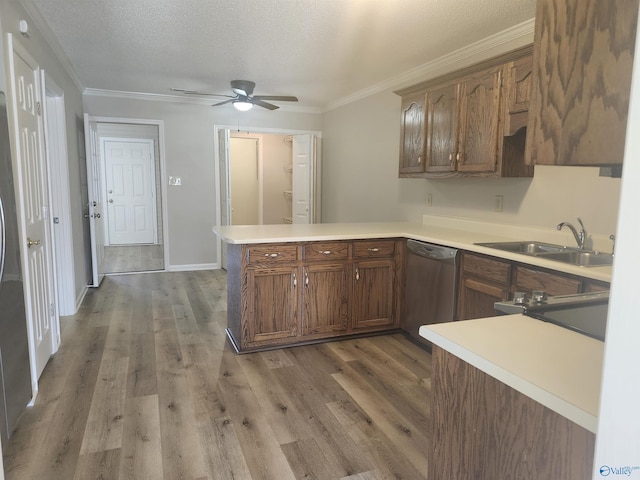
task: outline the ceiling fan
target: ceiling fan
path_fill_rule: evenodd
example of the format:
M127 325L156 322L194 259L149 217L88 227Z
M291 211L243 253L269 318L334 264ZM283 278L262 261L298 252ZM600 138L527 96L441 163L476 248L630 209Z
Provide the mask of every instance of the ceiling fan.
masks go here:
M212 105L213 106L218 106L230 103L239 111L248 111L255 105L272 110L278 109L279 107L263 100L280 101L286 101L297 102L299 98L292 96L252 95L256 84L254 82L245 80L231 80L231 88L235 95L216 94L176 88L171 88L170 91L181 92L186 95L199 95L208 96L227 97L228 99Z

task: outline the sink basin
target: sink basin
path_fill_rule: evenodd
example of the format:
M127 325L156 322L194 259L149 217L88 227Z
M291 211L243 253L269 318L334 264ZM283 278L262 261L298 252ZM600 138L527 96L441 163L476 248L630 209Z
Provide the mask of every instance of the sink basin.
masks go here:
M524 241L520 242L500 242L476 243L476 245L492 248L504 251L523 254L583 267L606 266L611 266L614 260L612 255L595 251L586 251L564 246L535 241Z
M573 250L569 251L542 254L538 255L541 258L563 262L578 266L590 267L591 266L603 266L612 265L613 261L613 255L591 251L577 251Z
M537 255L542 253L563 252L566 247L557 245L534 241L526 241L522 242L501 242L479 243L475 245L483 246L516 253L520 253L530 255Z

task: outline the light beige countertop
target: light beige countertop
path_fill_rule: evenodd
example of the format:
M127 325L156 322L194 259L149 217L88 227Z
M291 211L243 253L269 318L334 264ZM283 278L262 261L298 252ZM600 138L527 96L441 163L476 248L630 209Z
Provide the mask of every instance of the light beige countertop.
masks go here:
M452 354L586 429L596 434L604 347L603 342L552 324L518 314L423 326L420 329L420 335Z
M425 217L424 223L338 223L237 226L214 226L212 231L225 242L233 244L244 244L346 240L381 238L409 238L489 255L610 283L612 268L607 266L591 267L581 267L550 260L474 245L483 242L516 241L535 240L561 244L567 238L554 230L546 229L518 227L442 217Z

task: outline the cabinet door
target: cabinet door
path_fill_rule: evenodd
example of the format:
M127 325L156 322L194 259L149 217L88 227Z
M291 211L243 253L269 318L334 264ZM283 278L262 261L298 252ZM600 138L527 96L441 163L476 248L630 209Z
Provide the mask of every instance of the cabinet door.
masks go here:
M425 153L425 91L402 98L402 105L401 131L400 152L400 173L424 173L425 165L424 159Z
M296 267L275 267L260 269L248 269L247 274L248 322L246 322L248 333L247 343L264 342L268 343L273 340L278 340L296 336L298 332L297 319L297 295L299 284Z
M396 324L396 295L395 260L389 259L385 260L365 261L354 263L353 274L352 315L352 325L354 329L373 328L383 327L387 328Z
M349 264L337 264L327 265L318 264L303 267L303 302L302 317L303 335L328 334L347 331L349 288Z
M515 278L514 287L515 291L520 291L530 293L534 290L542 290L551 296L576 294L580 292L581 286L581 280L558 273L554 273L536 270L531 268L518 266L515 271Z
M527 162L537 164L583 165L619 164L623 162L638 11L638 0L538 0L535 25L533 85L527 139Z
M458 84L449 84L427 92L427 139L426 143L427 153L427 162L426 171L431 173L455 171L458 112Z
M461 172L492 172L496 171L499 152L499 125L501 98L501 84L502 66L470 77L461 84L460 91L460 112L458 153L459 157L457 170Z
M460 283L460 290L458 300L458 320L463 320L495 316L496 312L494 308L494 303L500 301L506 301L509 297L509 290L503 286L492 284L488 282L473 278L463 277Z
M531 54L508 63L505 68L505 123L503 131L504 135L508 136L512 136L520 129L527 126L528 122L528 113L531 95L533 59Z

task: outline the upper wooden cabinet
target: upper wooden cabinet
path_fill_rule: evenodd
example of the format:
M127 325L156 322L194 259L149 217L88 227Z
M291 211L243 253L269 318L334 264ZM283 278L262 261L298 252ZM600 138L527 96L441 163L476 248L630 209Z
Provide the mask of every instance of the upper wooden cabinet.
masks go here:
M585 165L620 164L623 159L639 0L537 0L533 66L533 84L527 140L527 162L538 164Z
M401 131L400 148L400 172L405 173L418 173L425 172L425 91L420 91L403 98L402 103Z
M526 121L516 128L514 122L506 120L512 110L518 121L526 117L530 83L524 70L531 67L531 46L490 60L458 72L397 92L402 98L401 149L399 173L401 177L487 176L495 177L514 176L532 176L533 169L524 165L524 132L519 130L526 126ZM426 98L422 123L412 116L419 113L418 103L425 98L426 91ZM418 138L416 125L422 125L422 143L409 140ZM418 155L414 152L423 151L422 161L417 164ZM506 107L507 101L514 98L514 107ZM506 126L513 127L511 131L504 130Z
M504 82L506 89L504 124L504 135L508 136L515 135L519 130L528 125L528 118L532 86L532 80L533 58L531 54L508 63L505 67L504 74Z

